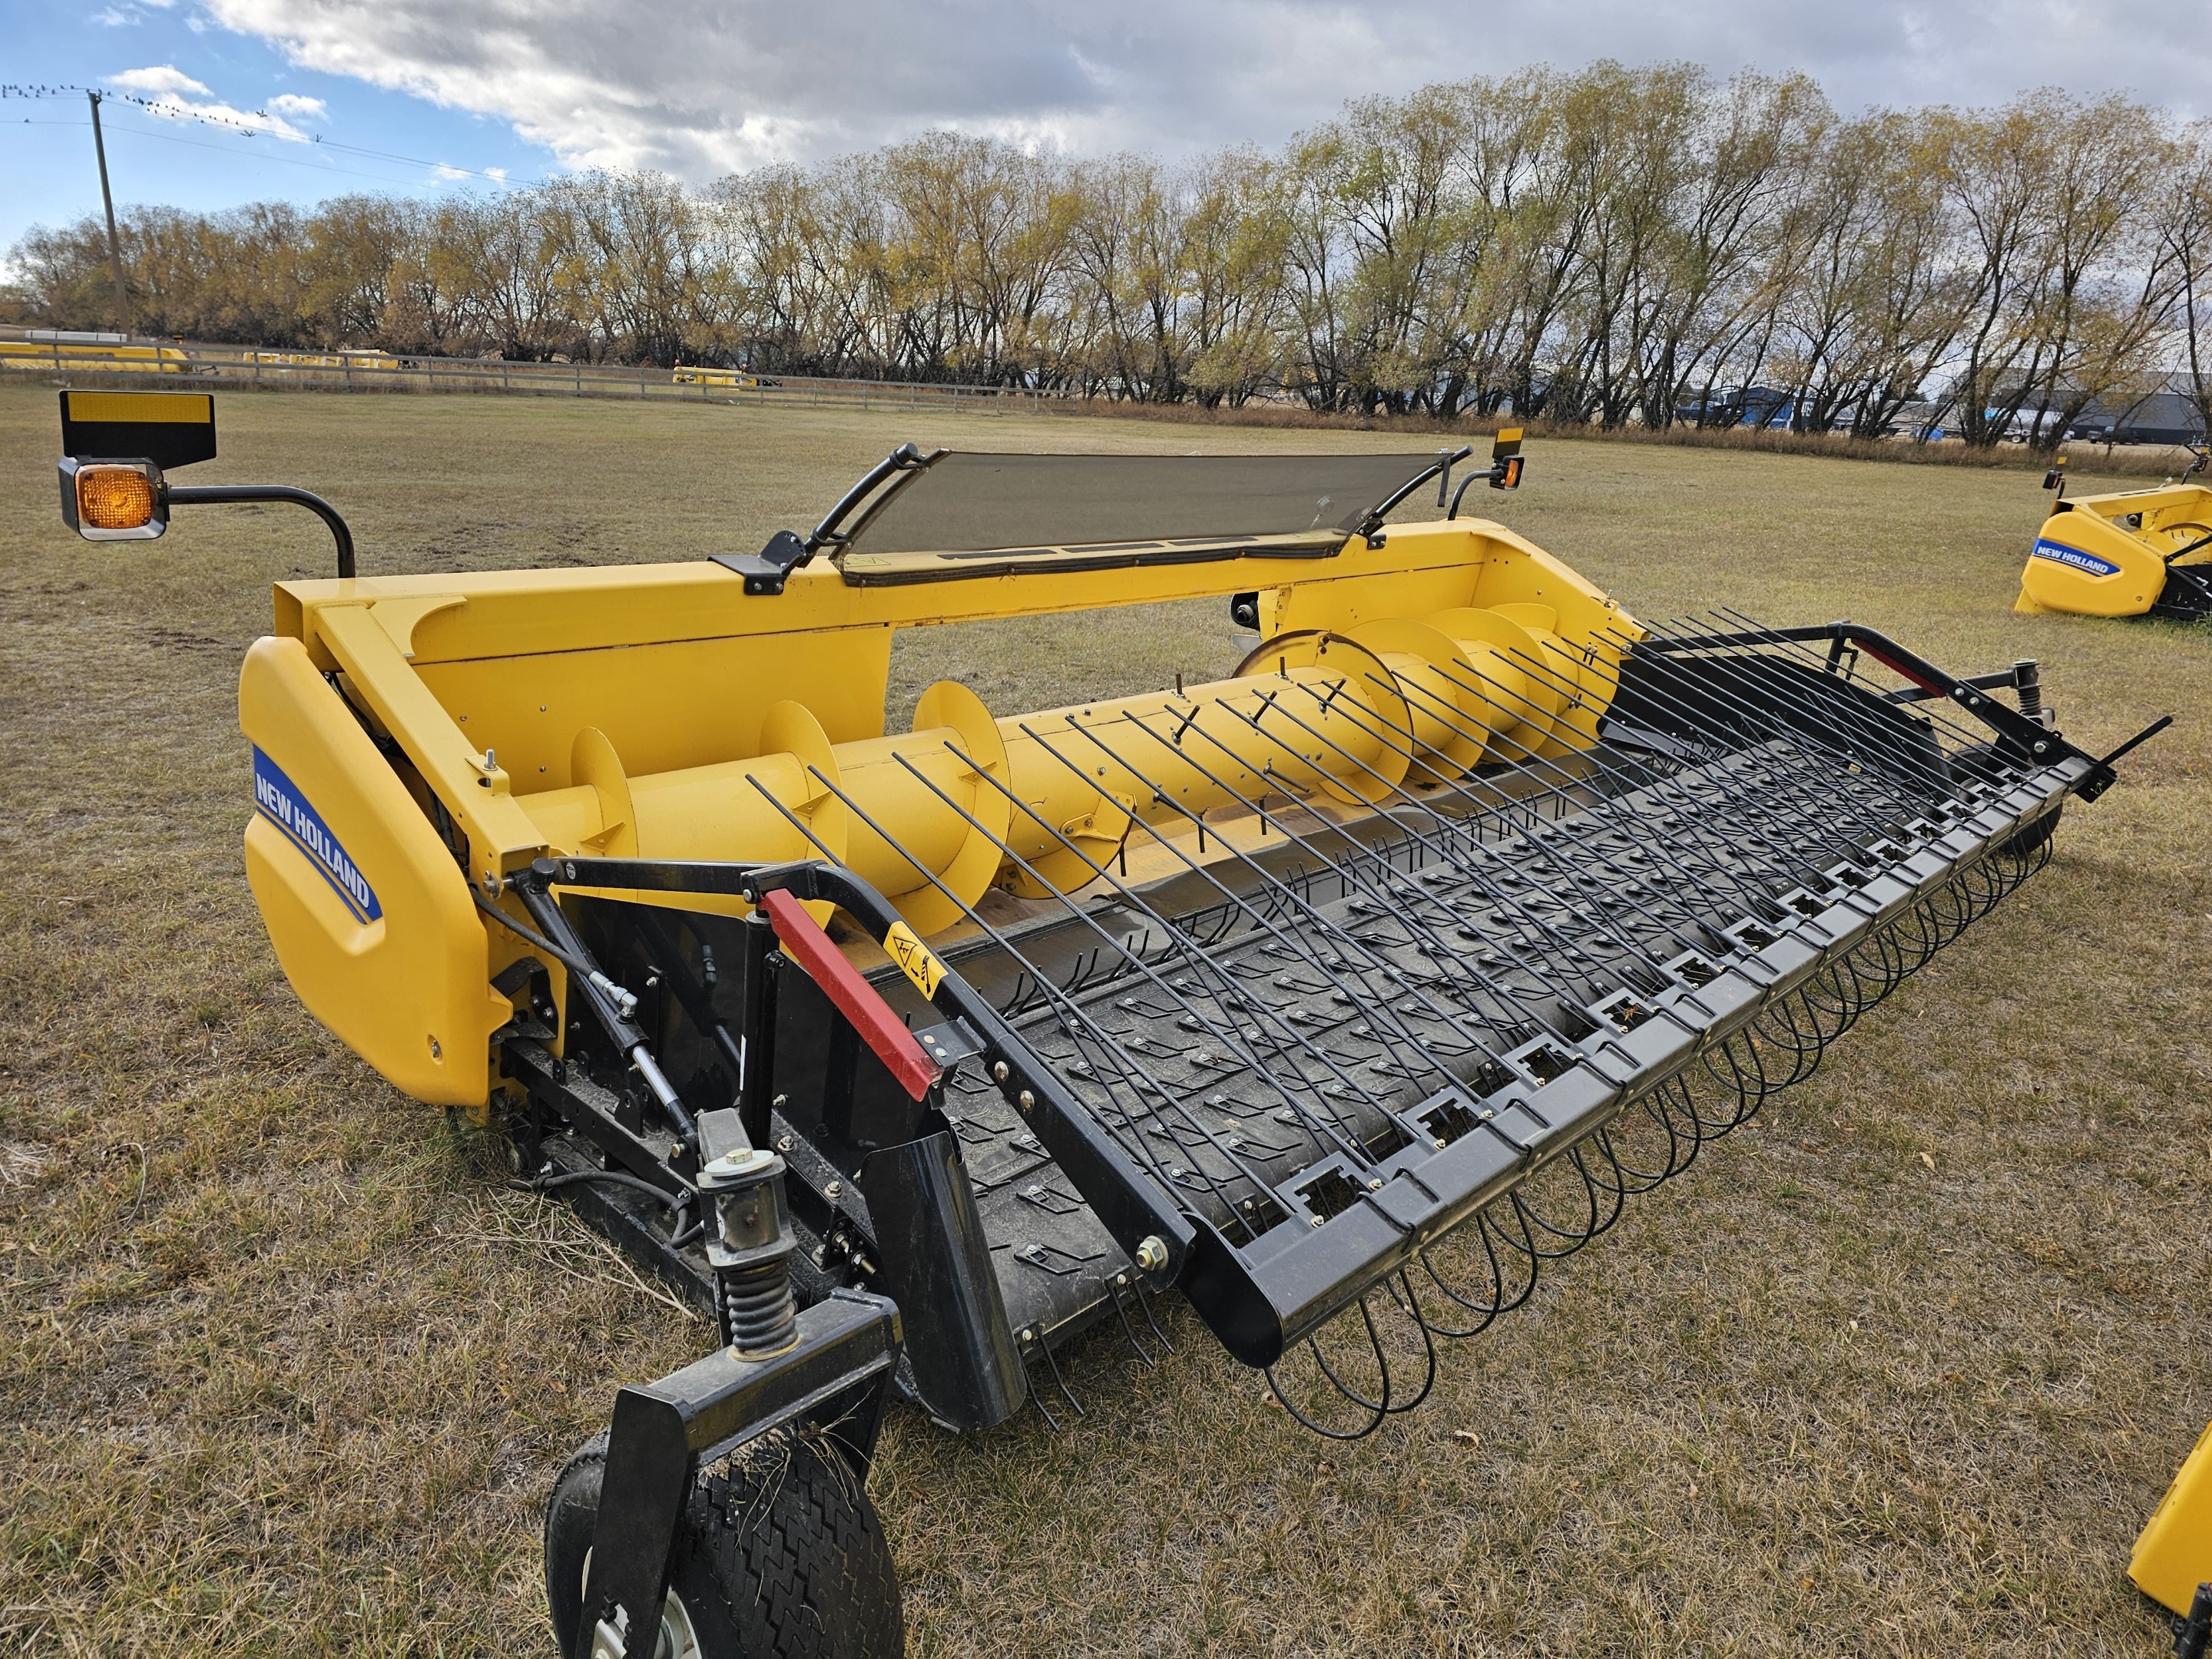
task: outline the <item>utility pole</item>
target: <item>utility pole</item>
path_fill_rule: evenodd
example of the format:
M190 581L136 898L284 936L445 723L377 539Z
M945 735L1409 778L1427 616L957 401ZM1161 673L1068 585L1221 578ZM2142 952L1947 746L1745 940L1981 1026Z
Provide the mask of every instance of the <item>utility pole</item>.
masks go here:
M98 92L88 90L104 205L109 258L114 283L119 328L127 337L131 331L131 320L106 161L100 113L101 97Z

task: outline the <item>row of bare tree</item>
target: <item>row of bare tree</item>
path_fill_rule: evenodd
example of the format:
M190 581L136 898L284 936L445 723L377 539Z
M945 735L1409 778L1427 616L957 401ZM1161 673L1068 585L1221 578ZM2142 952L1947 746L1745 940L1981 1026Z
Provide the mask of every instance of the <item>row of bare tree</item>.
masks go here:
M767 167L694 191L659 174L585 173L486 198L341 198L310 213L269 204L217 215L134 210L122 239L138 326L184 337L544 359L748 363L758 371L1061 386L1113 398L1212 404L1286 398L1322 410L1451 415L1512 410L1611 426L1736 420L1745 385L1775 387L1795 428L1877 436L1922 399L1971 441L1991 443L2041 410L2046 442L2093 399L2126 399L2176 370L2212 410L2212 124L2184 128L2153 107L2039 93L1995 111L1927 109L1840 117L1811 80L1601 64L1573 75L1542 70L1358 101L1275 154L1237 149L1172 166L1137 156L1075 161L948 132L815 167ZM52 326L101 326L112 316L103 230L91 220L31 234L13 251L17 314Z

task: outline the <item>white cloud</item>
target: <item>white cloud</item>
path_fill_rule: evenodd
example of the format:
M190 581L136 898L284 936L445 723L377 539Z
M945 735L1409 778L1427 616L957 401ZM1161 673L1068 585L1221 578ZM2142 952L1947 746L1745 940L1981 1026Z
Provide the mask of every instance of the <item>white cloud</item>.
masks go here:
M131 70L109 77L110 83L127 90L155 95L190 94L204 96L211 95L211 89L204 83L184 73L172 64Z
M300 94L283 94L268 100L266 108L276 115L300 120L320 120L327 118L327 105L324 100Z
M265 134L289 143L307 143L309 137L284 116L304 112L280 108L289 98L279 97L268 110L246 111L222 101L197 101L215 98L210 88L170 64L130 70L109 77L109 83L138 97L134 100L149 113L166 118L203 124L247 135ZM313 105L318 113L323 108L319 100L289 99L294 105Z
M1605 56L1632 63L1692 59L1725 75L1742 67L1812 72L1839 105L1998 102L2032 87L2133 90L2192 114L2212 108L2212 39L2172 27L2172 0L1866 0L1850 7L1746 5L1742 0L1595 0L1504 14L1456 0L1133 0L1079 8L1042 0L943 0L920 12L907 0L843 0L834 5L776 0L204 0L222 26L275 44L295 63L499 118L573 165L659 166L696 179L773 160L814 158L945 126L1082 152L1129 147L1172 155L1238 141L1272 143L1333 113L1344 98L1546 62L1573 68ZM2112 49L2115 41L2160 40L2156 62Z

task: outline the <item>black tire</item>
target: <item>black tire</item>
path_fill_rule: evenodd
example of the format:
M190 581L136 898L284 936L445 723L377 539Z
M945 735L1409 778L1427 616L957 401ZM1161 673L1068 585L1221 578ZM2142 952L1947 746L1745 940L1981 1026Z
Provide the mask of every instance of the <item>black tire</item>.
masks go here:
M702 1659L898 1659L904 1650L902 1611L895 1571L881 1524L852 1465L821 1437L785 1430L762 1438L702 1474L690 1498L672 1561L670 1589L696 1638ZM572 1659L582 1608L583 1582L605 1469L608 1437L603 1431L579 1448L558 1476L545 1516L544 1555L549 1607L563 1659Z

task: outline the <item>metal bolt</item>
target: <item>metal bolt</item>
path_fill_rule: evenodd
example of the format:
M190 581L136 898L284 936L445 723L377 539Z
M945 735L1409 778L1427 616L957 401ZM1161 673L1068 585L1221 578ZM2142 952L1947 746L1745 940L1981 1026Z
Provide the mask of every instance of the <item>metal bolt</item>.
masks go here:
M1034 1094L1027 1090L1023 1090L1018 1097L1018 1105L1025 1112L1033 1109L1036 1103Z
M1370 1191L1381 1191L1384 1183L1378 1178L1370 1178L1367 1184Z
M835 1180L826 1183L823 1190L825 1196L834 1200L842 1194L842 1182Z
M795 1138L792 1135L787 1134L777 1139L776 1146L779 1152L788 1152L793 1150Z
M992 1068L992 1075L994 1080L1002 1084L1008 1080L1011 1075L1010 1066L1003 1060L995 1063Z
M1319 1229L1324 1225L1323 1218L1316 1217L1311 1218L1310 1226L1315 1229Z
M777 1094L773 1098L772 1106L776 1109L781 1109L786 1106L788 1101L787 1094Z
M666 1156L672 1159L680 1156L684 1149L681 1142L671 1142Z
M1169 1250L1164 1241L1156 1235L1147 1237L1139 1243L1135 1254L1135 1263L1141 1271L1158 1272L1169 1264Z

